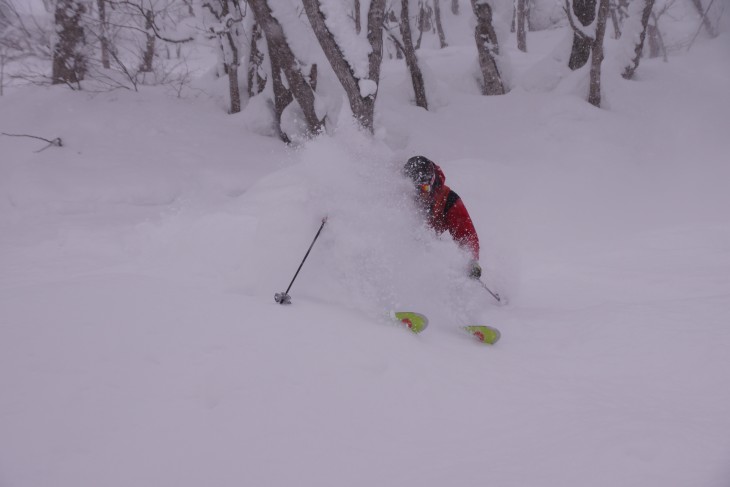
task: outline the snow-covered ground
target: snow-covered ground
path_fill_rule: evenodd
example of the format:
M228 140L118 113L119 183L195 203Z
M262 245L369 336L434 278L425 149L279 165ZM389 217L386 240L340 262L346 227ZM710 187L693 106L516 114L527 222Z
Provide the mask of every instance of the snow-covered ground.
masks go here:
M729 37L699 41L689 53L671 57L669 63L644 59L634 81L623 81L609 55L604 68L604 110L584 102L585 71L566 75L555 55L567 32L531 33L529 55L509 47L513 91L502 97L481 97L473 79L474 53L469 43L421 52L432 109L428 113L409 104L409 84L402 61L384 64L374 143L343 123L334 134L292 149L251 131L251 113L231 116L206 95L176 100L160 87L92 95L55 88L16 88L0 99L0 131L63 138L63 149L28 138L0 137L0 485L4 487L253 486L394 486L727 487L730 483L730 100ZM485 281L510 300L502 307L461 274L467 258L447 239L436 239L415 217L396 171L407 157L418 152L434 159L444 167L448 184L462 196L480 233ZM418 337L387 320L388 309L424 311L432 319L428 330ZM292 306L275 305L273 294L285 289L325 215L330 218L291 291ZM477 321L501 328L502 341L490 348L459 332L460 325Z

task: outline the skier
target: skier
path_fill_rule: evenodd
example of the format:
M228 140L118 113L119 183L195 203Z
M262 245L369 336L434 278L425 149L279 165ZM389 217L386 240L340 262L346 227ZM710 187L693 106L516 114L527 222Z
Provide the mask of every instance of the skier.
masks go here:
M460 197L445 184L445 175L439 166L424 156L419 155L409 158L403 168L403 174L415 184L417 204L425 217L428 224L439 234L447 230L457 244L471 254L472 258L469 265L469 276L474 279L480 279L482 270L478 262L479 256L479 239L472 221Z

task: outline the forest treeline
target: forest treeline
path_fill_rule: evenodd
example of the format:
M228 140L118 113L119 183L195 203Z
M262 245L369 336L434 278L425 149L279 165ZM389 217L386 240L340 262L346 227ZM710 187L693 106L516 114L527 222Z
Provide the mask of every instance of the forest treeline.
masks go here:
M10 78L36 83L64 84L73 89L135 89L144 84L184 85L190 77L181 54L185 46L203 42L215 45L219 59L218 74L228 79L229 113L240 112L243 102L262 93L268 97L281 140L290 140L281 126L283 112L295 103L309 134L317 134L327 126L327 115L318 96L318 79L326 62L344 91L354 118L366 130L372 132L383 58L403 59L410 76L416 105L428 110L429 98L418 56L425 36L438 40L437 48L448 48L449 37L444 27L444 15L471 17L460 25L471 25L479 73L478 82L483 96L500 96L510 91L501 68L506 61L498 32L514 34L518 50L528 52L531 31L564 25L572 28L573 40L567 66L570 70L589 69L590 82L586 100L596 106L601 106L601 72L606 34L623 41L627 54L621 75L631 80L644 56L668 58L660 21L684 2L698 28L688 45L702 32L713 38L725 7L713 6L714 0L564 0L560 8L545 0L43 0L43 12L21 9L22 0L0 0L0 94ZM496 14L511 10L511 17Z

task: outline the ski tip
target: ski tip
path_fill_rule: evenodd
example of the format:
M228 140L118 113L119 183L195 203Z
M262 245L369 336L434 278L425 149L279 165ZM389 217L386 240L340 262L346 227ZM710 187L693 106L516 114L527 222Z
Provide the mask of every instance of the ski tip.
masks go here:
M497 329L489 326L481 325L476 326L465 326L464 329L478 340L483 343L492 345L498 342L501 337L501 332Z
M401 312L391 311L391 317L394 321L399 322L406 326L411 331L414 333L419 333L426 329L428 325L428 318L422 314L414 312Z

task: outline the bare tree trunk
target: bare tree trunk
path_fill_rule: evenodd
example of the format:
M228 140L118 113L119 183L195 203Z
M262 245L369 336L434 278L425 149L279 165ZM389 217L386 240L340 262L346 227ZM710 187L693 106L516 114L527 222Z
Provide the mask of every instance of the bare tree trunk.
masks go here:
M415 49L420 49L423 33L431 29L431 19L432 9L422 0L419 3L419 11L417 15L417 23L419 34L415 47Z
M656 25L650 24L647 27L647 39L649 48L649 52L648 57L653 58L659 57L661 51L658 36L658 30Z
M371 47L371 52L368 56L369 72L366 78L360 78L353 70L326 24L325 18L320 9L319 0L303 0L305 11L315 34L338 79L345 90L353 115L363 127L372 133L374 129L374 106L377 93L383 49L383 40L382 35L385 5L385 0L372 0L368 12L367 37Z
M86 11L85 6L77 0L58 0L56 7L54 18L57 35L57 41L53 49L52 84L71 83L79 84L86 74L87 64L84 51L86 43L84 28L81 24L81 19Z
M154 12L150 9L145 11L145 21L146 37L145 50L143 51L142 60L139 71L144 73L153 72L153 63L155 51L156 37L153 30L154 26Z
M232 114L239 113L241 110L241 103L240 90L238 82L238 69L240 64L238 50L236 43L231 32L229 30L226 35L231 51L231 63L229 63L227 71L228 75L230 100L231 105L230 112Z
M597 15L595 40L593 41L591 66L590 75L590 86L588 102L599 108L601 104L601 66L604 56L604 40L609 8L609 0L600 0Z
M260 74L261 67L263 63L264 56L258 46L258 42L262 39L262 32L259 24L256 21L253 26L250 46L247 73L247 83L248 97L250 98L262 92L265 86L265 80Z
M368 57L369 70L368 79L375 83L375 93L360 99L364 100L363 113L364 126L373 134L374 128L374 107L380 80L380 71L382 62L383 48L383 30L385 11L385 0L371 0L371 4L368 13L368 33L367 37L372 50Z
M618 40L621 36L621 30L617 12L617 8L615 4L611 3L610 8L610 14L614 31L614 38Z
M516 0L516 19L517 45L519 50L523 52L527 52L527 37L526 33L527 15L528 10L527 5L528 0Z
M434 0L434 17L440 44L440 48L444 48L448 46L442 24L441 19L440 0Z
M656 41L662 54L664 62L668 62L667 50L658 24L658 16L652 12L652 18L654 21L653 28L654 26L653 34L657 35L656 36Z
M356 33L359 35L361 32L361 9L360 0L354 0L354 17L355 21Z
M315 62L315 64L312 64L308 78L309 83L312 88L312 90L316 92L318 80L318 66Z
M458 15L459 13L459 0L452 0L451 3L451 10L454 15Z
M6 61L7 57L1 47L0 49L0 97L4 95L4 74Z
M99 15L100 35L101 60L103 68L110 69L110 57L109 53L110 47L110 42L108 36L108 24L106 16L106 0L97 0L98 11Z
M229 113L233 114L241 112L241 106L240 89L238 85L238 64L234 64L229 67L228 77L229 81L229 90L231 107Z
M279 61L278 57L271 57L272 82L274 98L274 109L276 125L276 129L281 140L286 143L290 143L290 139L281 129L281 120L283 112L288 105L292 102L294 98L291 91L287 88L282 79L281 75L283 68Z
M220 43L222 65L229 84L230 114L240 113L241 108L241 99L239 83L239 70L240 64L239 45L235 35L235 24L239 21L235 19L234 14L241 14L239 0L218 0L217 2L202 4L225 28L218 31L217 35ZM154 16L149 26L157 36L154 24ZM168 47L168 60L171 53ZM257 24L253 23L255 33ZM260 30L257 35L260 37Z
M492 22L492 11L491 6L487 3L477 3L478 0L472 0L472 7L477 19L477 24L475 28L475 37L478 53L478 58L483 78L482 91L482 95L501 95L505 93L505 89L499 71L495 58L499 53L499 47L497 37Z
M642 0L645 2L642 14L641 21L642 29L640 33L638 41L635 46L634 51L635 55L630 64L624 68L622 75L625 79L631 79L639 65L640 60L642 53L649 20L654 4L654 0Z
M418 62L413 44L410 26L409 9L409 0L401 0L401 17L399 25L404 46L402 48L409 71L411 75L412 83L414 89L416 105L428 110L428 106L423 77Z
M701 18L702 24L711 38L718 36L714 29L710 20L707 15L707 11L703 7L701 0L691 0Z
M573 44L569 64L570 70L575 70L584 66L587 62L590 56L593 45L593 39L576 30L574 32ZM597 0L572 0L572 10L575 15L583 26L588 26L595 20ZM569 8L570 4L570 0L566 0L568 15L572 17Z
M317 117L314 105L315 97L312 89L301 72L295 57L287 41L282 27L272 14L266 0L248 0L257 22L261 27L266 38L269 52L269 57L272 63L272 77L275 73L273 66L278 63L286 78L293 95L303 111L309 132L313 134L320 133L325 123Z

